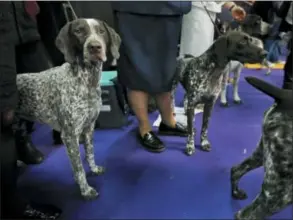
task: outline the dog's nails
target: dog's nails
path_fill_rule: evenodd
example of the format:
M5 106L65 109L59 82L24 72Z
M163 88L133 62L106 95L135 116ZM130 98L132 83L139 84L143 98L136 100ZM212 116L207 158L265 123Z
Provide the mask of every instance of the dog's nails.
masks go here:
M201 148L203 151L210 152L211 150L211 146L209 145L205 145L201 146Z
M91 200L96 199L99 195L99 194L95 189L91 188L87 193L83 194L84 199L87 200Z
M185 150L185 154L189 156L193 155L195 152L195 148L186 148Z
M244 191L240 189L235 189L237 190L233 190L232 193L232 197L237 200L243 200L247 199L247 195Z

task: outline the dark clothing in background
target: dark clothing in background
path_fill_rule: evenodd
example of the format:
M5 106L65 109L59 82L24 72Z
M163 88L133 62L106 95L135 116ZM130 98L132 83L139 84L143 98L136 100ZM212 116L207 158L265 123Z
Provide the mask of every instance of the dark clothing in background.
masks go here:
M11 218L18 219L22 216L27 203L21 198L17 192L17 179L18 175L17 166L17 150L15 142L15 137L12 131L11 123L4 122L4 116L8 110L15 110L18 103L16 80L17 73L32 72L38 72L48 68L48 60L45 53L37 27L35 16L38 12L38 8L35 2L10 2L0 2L0 31L1 35L0 40L0 72L1 76L0 80L1 126L0 142L1 172L1 218Z
M59 51L55 45L55 40L61 28L67 23L62 5L65 1L58 1L60 2L52 1L39 1L38 4L40 8L40 12L37 16L38 29L41 36L41 39L45 47L51 62L52 62L53 66L60 66L65 62L63 54ZM48 32L48 28L50 29Z
M1 112L7 109L14 109L17 104L16 72L11 68L10 63L12 66L15 59L10 60L12 57L11 47L16 46L30 42L34 42L40 40L40 36L36 27L36 22L26 11L24 2L10 2L0 2L0 32L1 36L0 41L0 46L1 50L0 57L0 71L1 75L0 82L0 92Z
M255 1L255 2L252 8L252 13L256 14L260 16L264 22L271 23L271 16L270 11L272 11L273 7L273 2L271 1Z
M14 135L10 126L3 127L2 119L1 122L0 145L1 176L1 219L19 219L22 215L25 208L27 204L23 199L17 192L17 181L18 175L17 162L16 164L17 158L17 151L16 149ZM1 119L3 118L3 113L1 113Z
M123 85L129 89L143 91L152 94L156 94L170 91L176 68L176 59L178 50L177 46L180 38L182 18L183 14L189 12L191 8L191 2L112 2L112 7L114 11L114 16L118 32L122 40L120 51L120 58L118 61L118 76Z

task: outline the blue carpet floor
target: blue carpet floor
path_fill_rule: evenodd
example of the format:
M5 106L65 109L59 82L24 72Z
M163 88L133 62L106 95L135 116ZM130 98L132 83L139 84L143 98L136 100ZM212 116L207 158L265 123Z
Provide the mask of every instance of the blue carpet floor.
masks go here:
M282 79L282 71L274 70L271 76L264 76L264 71L244 70L240 83L240 94L244 104L238 107L232 103L229 108L222 108L217 104L214 110L209 129L209 136L213 149L208 153L197 150L195 155L188 157L183 153L185 145L185 138L173 137L162 137L168 149L164 153L158 154L149 153L141 148L135 137L136 120L126 128L114 130L104 130L96 131L94 138L96 163L106 166L107 171L104 175L96 177L88 175L89 184L97 189L100 193L100 197L93 201L83 201L79 194L78 188L73 179L70 165L64 147L52 147L52 141L50 131L47 126L38 126L33 137L34 143L47 155L47 159L41 165L28 167L19 180L20 189L28 198L42 202L52 203L62 208L64 212L62 219L70 220L99 219L231 219L234 213L251 202L260 190L263 174L263 168L251 172L243 178L239 185L248 192L248 199L244 201L236 201L231 198L230 193L229 171L231 166L240 162L251 153L255 148L261 133L261 124L264 111L272 104L272 100L261 93L246 83L243 77L249 75L258 76L280 86ZM292 219L292 207L288 207L271 219ZM201 124L201 114L196 117L196 126L199 130ZM183 94L182 89L178 89L177 96L177 101L181 101ZM155 120L156 114L152 114L150 119ZM84 151L81 147L82 157L84 159ZM229 99L231 100L232 94L229 90ZM89 170L86 164L84 169ZM197 137L197 145L200 137Z

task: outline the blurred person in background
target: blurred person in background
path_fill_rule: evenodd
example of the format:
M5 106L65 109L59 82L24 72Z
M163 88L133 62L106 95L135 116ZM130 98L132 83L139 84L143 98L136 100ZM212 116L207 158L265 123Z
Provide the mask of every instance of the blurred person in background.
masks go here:
M278 37L283 40L288 42L288 50L289 54L288 54L284 68L283 88L292 89L292 33L292 12L293 10L292 5L292 1L277 1L279 2L271 1L256 1L253 7L253 13L257 14L262 17L263 21L270 23L272 18L272 11L276 14L281 21L276 30Z
M191 10L188 14L184 15L183 19L180 44L180 55L190 54L197 57L203 54L212 44L214 40L214 34L216 17L217 13L221 13L223 7L229 10L232 16L235 20L240 21L244 19L246 15L246 13L244 9L233 2L219 1L220 2L212 1L192 1L192 6Z

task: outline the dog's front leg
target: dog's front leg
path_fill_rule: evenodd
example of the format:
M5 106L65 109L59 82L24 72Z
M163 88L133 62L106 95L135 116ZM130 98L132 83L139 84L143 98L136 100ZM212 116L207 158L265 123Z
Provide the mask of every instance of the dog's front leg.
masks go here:
M215 101L217 99L213 98L212 100L208 100L204 105L203 118L201 132L201 148L204 152L205 151L209 152L211 149L210 143L208 139L208 130L209 122Z
M188 132L187 143L186 147L185 152L188 156L190 156L195 153L194 136L195 136L194 121L194 113L195 109L194 105L191 105L191 103L188 103L187 112L187 124Z
M89 128L86 128L83 133L84 143L85 152L86 156L86 159L89 165L91 172L92 172L97 175L103 174L105 170L104 167L100 166L97 166L95 162L94 151L93 140L93 136L95 124L94 123L90 125Z
M66 145L67 153L69 157L73 171L75 180L78 184L79 185L82 196L86 199L92 199L97 198L98 194L95 189L88 185L88 183L86 179L86 175L81 161L79 147L79 136L74 134L69 134L62 131L61 133L61 137L64 144Z
M251 156L246 159L241 163L238 165L231 168L231 174L230 178L231 184L231 193L233 198L238 199L246 199L247 197L246 193L242 190L238 188L238 184L242 176L243 176L250 171L259 167L263 165L263 145L262 140L261 140L258 145L258 146Z
M227 96L227 87L229 75L229 71L227 69L223 70L226 71L223 75L222 83L222 87L220 97L220 102L222 107L228 107Z
M241 104L242 102L240 97L239 96L238 89L240 74L242 70L242 68L240 65L238 69L237 67L237 69L234 73L233 84L233 100L235 104Z

